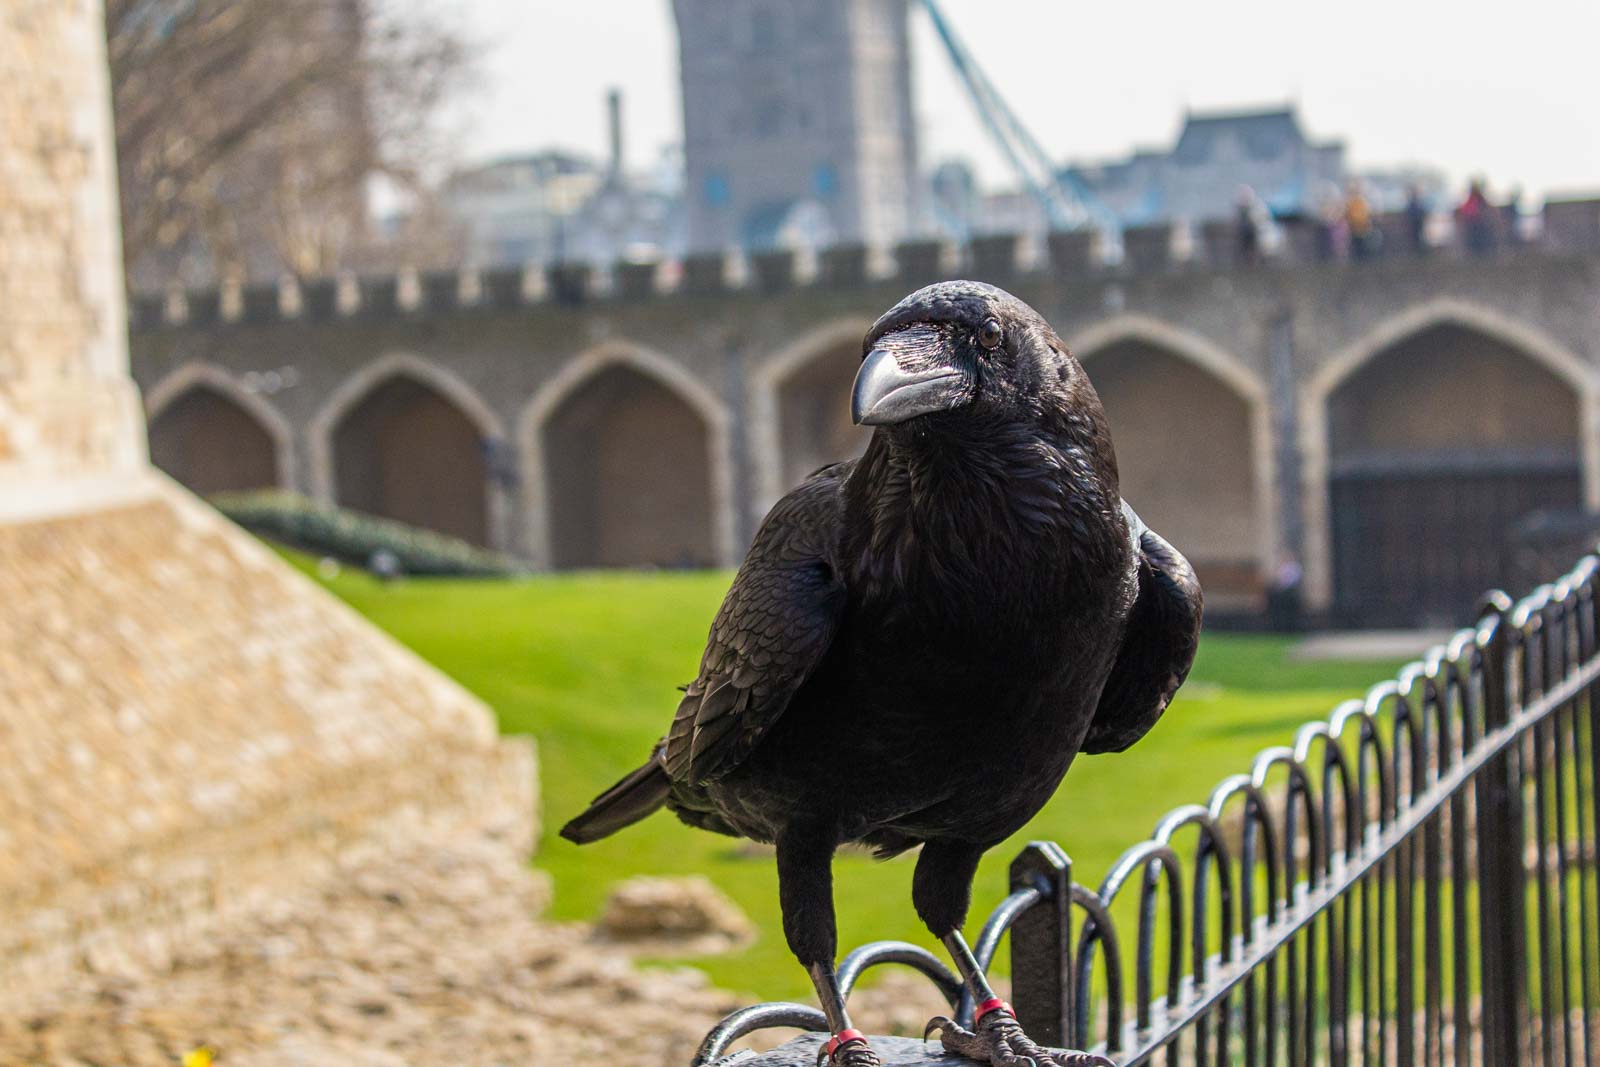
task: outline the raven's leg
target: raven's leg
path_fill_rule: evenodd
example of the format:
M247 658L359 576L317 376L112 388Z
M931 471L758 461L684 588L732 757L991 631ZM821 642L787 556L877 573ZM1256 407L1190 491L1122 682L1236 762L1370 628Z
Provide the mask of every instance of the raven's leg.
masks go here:
M977 1007L973 1032L940 1015L929 1022L927 1032L940 1031L941 1043L950 1052L998 1067L1017 1067L1030 1062L1036 1067L1114 1067L1110 1059L1078 1052L1053 1052L1040 1046L1023 1032L1009 1004L997 998L961 933L970 906L971 884L984 849L964 842L931 841L923 846L913 877L913 901L920 918L945 945Z
M819 1060L825 1057L836 1067L879 1067L881 1062L862 1034L852 1028L835 975L837 940L831 876L832 857L837 845L837 834L831 826L799 822L786 828L776 841L780 901L785 935L792 952L810 975L832 1035L819 1054Z

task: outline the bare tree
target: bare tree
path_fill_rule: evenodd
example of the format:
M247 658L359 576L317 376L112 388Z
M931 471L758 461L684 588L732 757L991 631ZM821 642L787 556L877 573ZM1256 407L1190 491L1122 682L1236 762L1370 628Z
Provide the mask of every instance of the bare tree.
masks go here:
M366 246L366 188L373 176L386 175L403 186L415 184L435 160L440 107L469 71L469 50L457 30L413 0L402 7L396 0L106 0L107 21L121 178L125 255L134 284L149 284L176 275L265 277L286 270L306 276L338 269L355 248Z

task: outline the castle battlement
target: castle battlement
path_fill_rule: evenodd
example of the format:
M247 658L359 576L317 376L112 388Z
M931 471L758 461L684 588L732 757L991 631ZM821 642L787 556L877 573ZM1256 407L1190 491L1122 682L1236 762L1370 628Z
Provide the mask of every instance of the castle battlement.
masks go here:
M713 252L692 254L679 260L629 261L606 265L575 263L480 269L404 270L391 274L355 274L299 279L289 275L269 284L225 283L221 286L136 294L130 299L132 330L141 332L182 325L391 317L601 302L635 302L749 294L771 295L800 290L847 290L894 283L907 290L956 273L1000 283L1046 275L1061 281L1111 281L1177 272L1296 268L1326 263L1310 219L1280 222L1258 263L1242 263L1237 230L1232 221L1129 227L1114 240L1088 229L1052 232L1043 237L1007 232L976 236L964 244L931 239L902 242L891 247L850 242L815 251ZM1538 236L1513 246L1521 254L1583 253L1600 250L1600 202L1600 198L1548 202L1541 214ZM1404 218L1393 214L1377 219L1381 231L1392 236L1382 259L1465 256L1456 234L1423 250L1403 247Z

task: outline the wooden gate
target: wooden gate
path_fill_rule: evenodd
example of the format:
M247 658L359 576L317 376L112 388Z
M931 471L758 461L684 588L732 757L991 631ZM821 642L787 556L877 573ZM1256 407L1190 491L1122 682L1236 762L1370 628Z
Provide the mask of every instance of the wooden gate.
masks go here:
M1432 457L1402 455L1353 457L1336 466L1330 481L1334 557L1335 621L1341 625L1366 627L1440 625L1465 616L1485 589L1505 585L1513 569L1511 531L1518 521L1540 509L1570 510L1582 506L1582 478L1578 460L1569 454L1544 451L1487 455L1464 453Z

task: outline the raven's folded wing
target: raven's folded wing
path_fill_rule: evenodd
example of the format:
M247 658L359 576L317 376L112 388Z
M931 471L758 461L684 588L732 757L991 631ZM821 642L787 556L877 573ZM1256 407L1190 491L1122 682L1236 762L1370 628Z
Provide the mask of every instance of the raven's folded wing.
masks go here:
M1136 544L1139 588L1121 647L1100 698L1092 724L1080 751L1090 753L1122 751L1140 739L1156 723L1187 676L1195 655L1201 626L1202 592L1191 565L1176 549L1148 528L1124 505Z
M697 678L685 689L660 758L672 779L702 782L721 777L740 764L822 659L832 641L847 598L836 560L843 508L840 487L855 463L847 462L824 467L779 501L765 519L714 621Z

